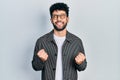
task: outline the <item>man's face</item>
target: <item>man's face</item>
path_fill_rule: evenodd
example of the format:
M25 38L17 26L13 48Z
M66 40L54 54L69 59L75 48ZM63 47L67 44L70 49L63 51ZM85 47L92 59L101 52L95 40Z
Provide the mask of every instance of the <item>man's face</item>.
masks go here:
M53 10L51 21L54 27L54 29L58 30L56 31L61 31L65 29L67 25L69 18L67 16L66 12L62 10L55 10L54 12Z

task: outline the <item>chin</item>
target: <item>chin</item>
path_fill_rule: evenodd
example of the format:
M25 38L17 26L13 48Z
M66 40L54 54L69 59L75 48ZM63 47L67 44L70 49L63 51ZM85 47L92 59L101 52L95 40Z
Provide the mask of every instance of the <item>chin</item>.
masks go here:
M55 30L60 31L62 31L66 28L67 24L65 25L60 28L53 24Z

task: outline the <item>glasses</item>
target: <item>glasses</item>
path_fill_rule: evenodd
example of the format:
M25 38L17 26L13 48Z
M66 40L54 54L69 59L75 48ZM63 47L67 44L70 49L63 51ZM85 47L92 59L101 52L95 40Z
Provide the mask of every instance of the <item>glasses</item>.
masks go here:
M62 14L60 15L54 15L51 17L55 20L59 19L58 18L59 16L61 20L62 19L66 18L66 14Z

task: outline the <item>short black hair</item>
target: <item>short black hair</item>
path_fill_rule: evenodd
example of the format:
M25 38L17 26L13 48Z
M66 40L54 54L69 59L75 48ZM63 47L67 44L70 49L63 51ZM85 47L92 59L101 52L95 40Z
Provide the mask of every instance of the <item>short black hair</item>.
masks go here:
M49 10L50 10L50 14L52 18L52 15L53 11L58 10L62 10L66 12L68 18L69 14L69 6L68 8L67 4L59 2L60 3L55 3L52 5L51 6Z

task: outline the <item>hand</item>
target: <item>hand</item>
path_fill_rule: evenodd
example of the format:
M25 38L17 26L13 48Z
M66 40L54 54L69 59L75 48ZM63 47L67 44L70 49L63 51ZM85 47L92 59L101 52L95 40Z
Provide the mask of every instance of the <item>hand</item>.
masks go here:
M80 52L79 53L75 58L75 61L78 65L82 63L86 58L84 54Z
M44 51L46 50L42 49L37 53L38 56L43 62L47 60L48 58L48 54Z

